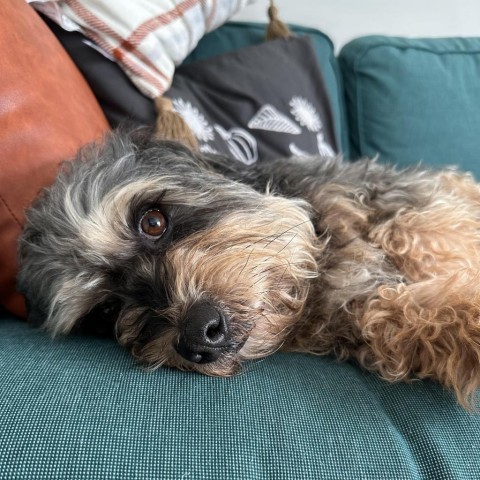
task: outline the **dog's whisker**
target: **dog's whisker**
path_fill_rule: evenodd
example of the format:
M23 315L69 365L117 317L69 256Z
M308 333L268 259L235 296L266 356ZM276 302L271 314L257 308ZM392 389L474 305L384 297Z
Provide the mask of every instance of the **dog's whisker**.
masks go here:
M282 281L289 267L290 266L286 266L280 278L277 283L277 286L280 287L282 283Z
M238 279L242 274L249 262L253 252L253 248L249 253L249 254L246 260L244 265L238 275L237 278Z
M292 236L292 237L280 250L276 252L276 255L278 255L286 249L295 239L297 235L298 234L296 234Z
M277 240L282 236L291 231L298 228L303 225L312 223L311 222L311 220L305 220L287 229L276 235L275 236L272 240L265 245L264 248L266 248L272 244L270 243L272 243Z
M294 266L301 266L304 264L300 262L285 262L280 264L269 267L251 275L251 278L255 278L259 276L262 276L258 280L251 284L251 287L253 287L266 278L267 278L266 275L270 272L279 268L286 268L286 269L290 268Z

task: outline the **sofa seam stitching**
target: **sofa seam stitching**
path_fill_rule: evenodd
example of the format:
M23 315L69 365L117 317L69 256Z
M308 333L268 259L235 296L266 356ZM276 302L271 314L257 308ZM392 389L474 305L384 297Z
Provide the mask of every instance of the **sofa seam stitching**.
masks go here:
M0 194L0 200L4 205L10 214L13 219L21 229L22 225L20 221L17 218L13 211L9 206L5 199L4 199L3 195Z

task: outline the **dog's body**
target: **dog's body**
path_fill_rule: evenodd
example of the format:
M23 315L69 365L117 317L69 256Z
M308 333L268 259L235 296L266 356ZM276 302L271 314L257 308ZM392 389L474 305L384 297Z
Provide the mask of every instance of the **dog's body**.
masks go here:
M351 358L388 379L432 378L455 391L461 403L468 404L480 383L480 187L467 176L451 171L435 172L419 169L399 171L370 160L348 163L329 158L279 160L248 167L217 157L200 157L176 144L151 140L135 135L113 135L104 146L87 149L64 170L27 213L25 229L20 242L19 290L26 296L31 322L43 324L54 333L65 333L90 318L99 323L112 321L119 342L129 347L137 358L151 366L168 365L214 375L234 374L242 360L262 357L280 348Z

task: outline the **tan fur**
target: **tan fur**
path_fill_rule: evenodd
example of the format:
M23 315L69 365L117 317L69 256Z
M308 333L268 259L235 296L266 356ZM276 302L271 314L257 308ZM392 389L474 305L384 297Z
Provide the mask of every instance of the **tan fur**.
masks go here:
M334 353L341 358L355 357L365 368L377 371L387 380L395 381L413 378L431 378L454 390L460 403L467 407L473 405L475 393L480 384L480 292L478 288L480 280L480 188L468 177L450 171L432 179L431 186L433 194L429 203L419 208L400 210L393 217L375 224L375 211L362 207L361 202L331 197L332 219L328 212L323 218L339 241L355 238L344 247L337 247L329 271L330 278L317 284L320 290L328 284L334 296L337 281L349 282L349 288L338 288L343 295L347 291L350 296L332 301L336 306L343 305L340 310L329 312L318 312L313 298L308 318L289 342L290 349L322 354ZM351 267L358 264L359 256L371 265L377 263L382 271L388 270L389 261L405 277L397 283L382 284L381 278L371 279L371 286L356 280L362 274ZM362 285L362 292L355 292L354 284ZM330 192L335 188L328 186Z

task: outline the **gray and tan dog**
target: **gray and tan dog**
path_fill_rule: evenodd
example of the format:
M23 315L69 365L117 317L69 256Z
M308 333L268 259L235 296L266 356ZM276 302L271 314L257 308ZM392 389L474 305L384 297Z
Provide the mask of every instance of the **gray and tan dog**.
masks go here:
M119 342L129 348L137 359L153 368L166 365L213 375L232 375L243 361L266 356L279 349L336 355L340 359L352 358L391 381L413 378L432 378L455 391L461 404L469 405L480 382L480 188L470 177L453 171L433 172L417 168L399 171L370 160L348 163L329 158L279 160L248 167L217 157L200 156L175 143L150 139L147 133L114 134L102 144L83 149L75 161L65 164L56 181L29 209L19 249L20 271L17 284L27 300L30 320L59 335L85 324L112 325Z

